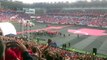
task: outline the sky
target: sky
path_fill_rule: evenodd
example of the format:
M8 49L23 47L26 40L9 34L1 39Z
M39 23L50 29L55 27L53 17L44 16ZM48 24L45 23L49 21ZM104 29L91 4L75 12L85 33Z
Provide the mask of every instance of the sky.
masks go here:
M66 2L67 1L72 2L81 1L79 0L13 0L16 1L22 1L23 3L27 3L32 4L30 3L35 3L38 2L36 3L41 2ZM91 0L86 0L89 1Z

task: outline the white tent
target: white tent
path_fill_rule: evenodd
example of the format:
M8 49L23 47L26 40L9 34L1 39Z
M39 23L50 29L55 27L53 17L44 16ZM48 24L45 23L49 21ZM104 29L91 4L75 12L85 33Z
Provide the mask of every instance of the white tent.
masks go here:
M1 23L0 24L0 28L3 36L10 34L12 34L17 35L16 30L13 24L12 24L8 22L3 22Z

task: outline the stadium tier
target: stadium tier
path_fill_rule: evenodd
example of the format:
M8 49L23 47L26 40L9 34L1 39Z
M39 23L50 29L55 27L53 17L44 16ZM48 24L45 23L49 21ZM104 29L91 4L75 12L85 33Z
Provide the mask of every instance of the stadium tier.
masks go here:
M107 6L107 1L103 0L102 1L92 0L92 2L82 1L77 2L73 3L72 4L68 2L64 3L59 2L59 3L36 3L29 5L31 4L24 4L20 2L1 1L0 4L1 5L0 12L0 60L107 60L107 11L106 4Z

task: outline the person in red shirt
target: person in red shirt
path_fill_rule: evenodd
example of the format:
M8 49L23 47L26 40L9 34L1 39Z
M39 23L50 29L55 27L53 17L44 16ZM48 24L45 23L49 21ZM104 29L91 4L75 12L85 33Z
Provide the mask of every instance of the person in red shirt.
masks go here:
M8 48L7 50L6 48L5 55L5 60L19 60L19 59L14 51L10 48Z
M12 50L16 53L17 57L21 60L23 60L22 55L22 51L19 51L21 50L17 47L15 48L11 48L11 50Z

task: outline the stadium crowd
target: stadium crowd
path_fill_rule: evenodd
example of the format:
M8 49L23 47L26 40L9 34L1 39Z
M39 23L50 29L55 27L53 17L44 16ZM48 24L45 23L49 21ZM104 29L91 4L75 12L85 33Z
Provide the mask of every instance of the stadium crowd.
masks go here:
M9 21L14 20L15 21L25 19L25 20L28 19L26 20L30 19L30 16L29 15L24 13L25 12L16 12L15 10L5 9L0 9L0 21Z
M64 48L64 49L62 48L58 48L55 44L54 46L51 39L48 39L48 40L47 44L43 44L33 41L27 41L27 40L22 38L12 37L0 36L0 60L106 60L106 58L96 57L95 55L91 54L85 54L72 51L69 51ZM80 12L81 11L77 11L72 13L71 13L67 15L65 14L50 14L43 16L39 16L39 18L37 18L37 21L42 21L46 23L50 23L67 24L75 24L84 25L88 25L92 24L90 25L103 26L107 26L107 24L106 17L107 13L95 12L88 12L84 11ZM25 19L25 20L30 18L30 15L24 13L20 13L13 10L7 10L1 9L0 12L0 21L4 21L13 20L15 21Z
M71 51L70 51L63 49L59 48L56 46L52 44L52 40L50 39L49 38L47 44L44 44L38 43L35 41L28 41L22 38L13 37L1 36L0 37L0 60L106 60L106 58L96 57L95 55L89 54L84 54Z
M106 19L107 13L106 11L99 11L95 10L89 11L91 10L87 11L88 10L83 11L79 10L81 11L74 11L66 13L49 13L46 15L41 16L38 18L37 19L38 22L54 23L61 24L74 24L81 25L94 26L102 27L103 26L107 26L107 22L106 24L107 20L107 17Z
M2 22L13 21L21 24L25 26L33 26L34 24L27 20L30 20L30 16L32 16L23 12L18 12L14 10L6 9L0 9L0 22Z
M40 16L38 17L39 16L34 16L38 18L36 18L36 21L41 22L50 23L65 24L73 24L82 25L91 26L106 27L107 25L107 20L106 15L107 17L107 12L106 11L94 10L86 10L84 11L79 10L75 11L72 11L68 13L66 12L65 14L64 12L60 13L47 13L46 15ZM19 22L25 20L30 20L31 15L27 14L23 12L17 12L13 10L7 9L9 10L1 9L0 10L0 21L15 21Z

